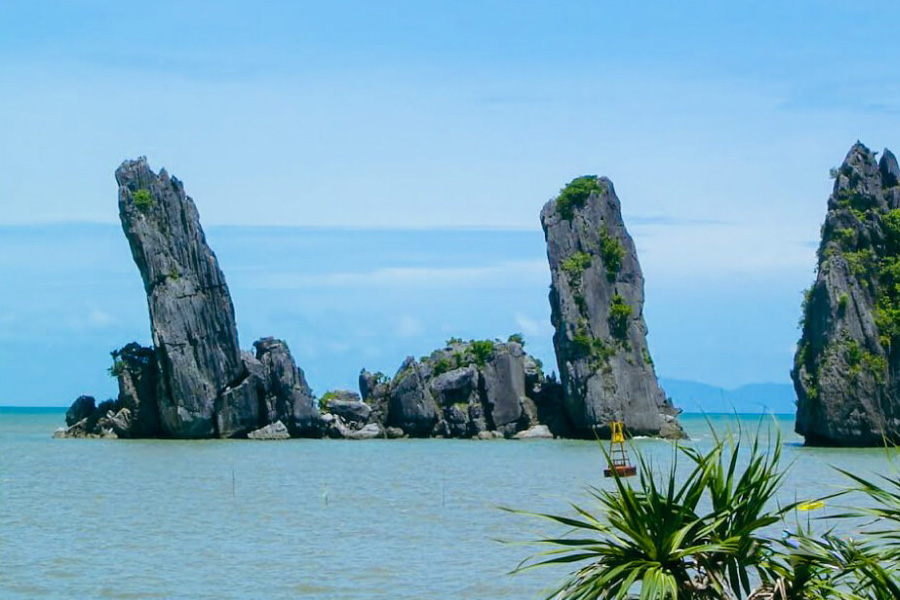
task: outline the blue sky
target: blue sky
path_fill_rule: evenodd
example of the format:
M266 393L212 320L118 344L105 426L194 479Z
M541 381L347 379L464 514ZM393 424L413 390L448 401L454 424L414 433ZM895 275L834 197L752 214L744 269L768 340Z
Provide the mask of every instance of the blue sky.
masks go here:
M184 180L199 209L235 295L244 346L259 332L286 336L318 389L340 385L371 359L391 370L403 346L416 355L446 338L444 329L478 328L466 336L494 337L525 315L539 355L549 314L538 211L563 183L582 173L605 174L614 180L647 277L647 316L656 364L663 375L724 385L787 380L801 289L811 282L816 240L830 186L827 174L858 138L877 150L900 141L900 6L895 2L846 3L833 1L630 3L606 2L154 2L139 6L118 2L6 2L0 5L0 339L0 403L24 396L75 395L95 379L84 356L101 353L147 330L138 277L123 242L100 241L71 223L117 223L113 170L125 158L142 155ZM377 335L392 338L382 359L365 353L355 314L380 322ZM268 252L271 226L285 227L309 243L279 241L299 258L283 265ZM364 288L381 284L377 311L366 293L339 296L328 319L315 306L342 284ZM413 303L409 292L443 277L465 282L467 303L439 288ZM26 374L24 348L55 367L52 388ZM429 250L414 271L408 255L444 230L451 242ZM55 301L35 301L41 273L53 273ZM365 254L348 251L347 227L369 242ZM68 241L56 255L39 250L50 238ZM343 256L331 274L312 268L319 255L325 268L336 254ZM482 256L467 251L495 231ZM521 304L501 311L512 288ZM89 270L101 249L110 259Z

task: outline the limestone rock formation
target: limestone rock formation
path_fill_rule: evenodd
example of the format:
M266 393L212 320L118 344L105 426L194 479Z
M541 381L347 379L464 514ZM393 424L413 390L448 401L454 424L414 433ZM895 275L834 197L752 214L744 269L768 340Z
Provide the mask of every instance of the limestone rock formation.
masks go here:
M285 341L267 337L253 343L256 353L255 360L260 364L261 368L249 363L249 369L258 373L263 379L262 394L265 406L265 421L270 423L279 420L285 423L293 436L308 437L318 437L321 433L321 422L315 399L306 381L304 372L298 368Z
M192 438L217 436L217 402L241 403L245 399L233 392L225 399L220 398L227 388L234 389L246 373L241 357L232 303L228 288L215 255L207 244L193 200L186 194L180 181L163 170L157 176L143 158L124 162L115 173L119 187L119 210L121 223L143 281L148 303L153 341L160 373L157 395L162 432L167 436Z
M554 341L567 414L579 436L608 435L608 422L621 419L631 434L682 437L683 433L675 418L678 412L667 400L658 383L646 341L647 329L643 316L644 282L634 245L621 217L620 204L611 181L604 177L584 176L574 180L544 206L541 215L552 279L550 295L551 319L555 328Z
M885 149L880 160L858 141L850 150L841 166L831 173L835 180L822 230L816 281L805 295L802 320L802 332L791 373L798 399L795 430L811 445L876 446L887 440L900 441L900 192L898 163L893 154Z
M322 425L316 404L302 371L297 367L285 342L267 337L254 342L255 354L240 351L231 296L215 255L206 242L195 205L179 181L162 170L156 175L143 158L124 162L117 171L120 218L147 295L154 346L148 349L133 342L112 353L114 362L109 372L118 378L119 396L94 407L93 397L78 398L67 414L67 429L57 433L57 437L88 437L93 436L199 438L212 437L242 437L269 424L279 423L293 436L320 437Z
M360 374L360 390L363 400L372 408L369 420L383 426L388 437L396 437L398 431L413 438L433 436L475 438L486 432L494 432L501 437L510 437L537 424L541 415L548 417L548 424L559 436L569 431L568 422L560 418L560 397L557 383L545 378L536 361L525 353L518 342L464 341L452 338L447 346L418 361L409 356L392 379L364 371Z

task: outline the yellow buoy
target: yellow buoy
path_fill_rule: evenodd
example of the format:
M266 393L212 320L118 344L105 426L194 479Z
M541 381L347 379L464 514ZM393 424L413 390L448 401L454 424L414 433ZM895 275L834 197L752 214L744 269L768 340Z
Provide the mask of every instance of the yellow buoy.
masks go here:
M611 477L615 475L621 477L627 477L636 475L636 467L630 464L626 449L625 450L624 423L620 421L612 421L610 425L611 436L610 440L609 467L604 470L604 477Z

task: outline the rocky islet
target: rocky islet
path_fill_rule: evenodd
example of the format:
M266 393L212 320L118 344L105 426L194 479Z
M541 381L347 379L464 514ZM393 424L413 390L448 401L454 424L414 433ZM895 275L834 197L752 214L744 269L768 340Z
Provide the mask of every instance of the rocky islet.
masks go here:
M840 167L831 171L834 183L822 229L815 282L805 294L801 322L802 332L791 373L798 400L795 429L811 445L854 446L880 446L887 441L900 442L900 170L895 156L885 148L879 161L874 153L858 141L849 151Z

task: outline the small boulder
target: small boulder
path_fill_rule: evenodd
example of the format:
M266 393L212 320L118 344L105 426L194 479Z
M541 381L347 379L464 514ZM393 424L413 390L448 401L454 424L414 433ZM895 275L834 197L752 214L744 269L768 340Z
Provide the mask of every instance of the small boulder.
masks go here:
M353 431L349 433L348 438L357 440L372 439L382 437L383 433L381 427L375 423L371 423L366 425L361 429L357 431Z
M512 438L516 439L552 439L553 435L548 426L541 424L540 425L536 425L528 429L515 434Z
M287 428L280 420L253 431L252 431L247 435L248 439L259 440L278 440L289 439L290 436Z

